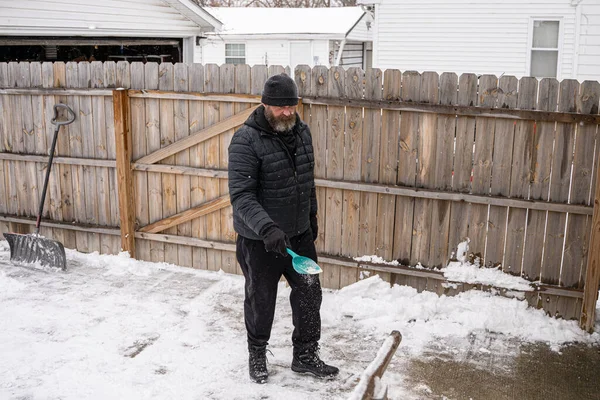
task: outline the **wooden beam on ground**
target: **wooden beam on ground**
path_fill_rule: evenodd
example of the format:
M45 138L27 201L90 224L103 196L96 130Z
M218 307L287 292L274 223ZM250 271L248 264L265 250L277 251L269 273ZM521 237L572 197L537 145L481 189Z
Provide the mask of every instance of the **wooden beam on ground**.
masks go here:
M225 120L211 126L161 149L141 158L136 161L137 164L154 164L163 159L209 139L234 128L242 124L258 106L255 106L240 112Z
M222 102L252 103L256 104L261 103L261 96L246 94L222 93L207 93L185 92L175 92L155 90L129 90L129 96L137 98L150 98L157 99L180 100L205 101L215 102L213 101Z
M400 332L394 330L384 342L373 361L369 365L362 374L359 382L351 396L350 399L355 400L387 399L387 386L384 390L384 393L376 393L377 381L381 379L398 347L402 339Z
M445 115L464 116L498 118L516 120L531 120L549 122L582 123L595 124L600 124L600 115L594 114L595 115L566 112L558 112L514 109L494 108L474 106L444 105L440 104L394 101L383 101L321 97L317 98L311 97L303 97L302 99L304 104L371 108L389 110L408 112L429 113Z
M594 328L596 307L600 282L600 162L596 161L597 165L595 191L591 231L590 239L588 249L587 271L584 289L584 293L580 323L580 327L587 332L592 332Z
M132 142L130 128L130 105L127 90L113 90L114 122L116 153L117 183L120 215L121 241L122 250L128 251L131 257L135 257L135 215L133 183L131 166L132 150Z
M157 233L177 225L208 214L217 211L230 205L229 194L218 198L169 217L148 225L140 229L139 232L150 233Z

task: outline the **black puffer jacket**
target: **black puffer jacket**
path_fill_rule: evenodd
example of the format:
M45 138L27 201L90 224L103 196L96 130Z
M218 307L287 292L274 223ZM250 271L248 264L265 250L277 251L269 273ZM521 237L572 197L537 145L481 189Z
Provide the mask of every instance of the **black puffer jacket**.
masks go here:
M262 239L265 228L275 223L290 237L304 233L310 226L309 217L317 213L317 205L314 180L314 157L311 134L308 126L297 117L297 122L293 130L296 141L296 152L292 155L281 138L270 130L264 116L264 106L259 106L240 129L235 132L229 147L229 190L233 211L234 229L239 235L256 240Z

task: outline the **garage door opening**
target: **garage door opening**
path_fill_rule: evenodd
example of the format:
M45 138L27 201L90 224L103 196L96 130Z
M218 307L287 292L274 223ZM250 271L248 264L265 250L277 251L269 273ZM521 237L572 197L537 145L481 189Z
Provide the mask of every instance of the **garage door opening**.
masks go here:
M0 62L20 61L28 62L61 61L65 62L76 61L111 61L170 62L174 63L182 62L182 39L151 39L129 38L63 38L33 37L0 37Z

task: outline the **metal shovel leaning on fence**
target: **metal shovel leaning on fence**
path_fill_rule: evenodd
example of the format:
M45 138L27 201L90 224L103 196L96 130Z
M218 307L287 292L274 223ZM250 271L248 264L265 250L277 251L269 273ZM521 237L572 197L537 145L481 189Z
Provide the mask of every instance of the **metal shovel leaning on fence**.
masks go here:
M67 105L59 103L54 105L54 115L50 123L56 126L50 150L46 173L36 223L35 234L3 233L9 244L11 253L11 260L23 263L39 263L40 265L58 268L66 271L66 257L63 244L57 241L45 238L39 235L40 226L51 168L58 135L61 126L71 124L75 119L75 114ZM59 109L63 109L68 112L68 116L67 120L58 120Z

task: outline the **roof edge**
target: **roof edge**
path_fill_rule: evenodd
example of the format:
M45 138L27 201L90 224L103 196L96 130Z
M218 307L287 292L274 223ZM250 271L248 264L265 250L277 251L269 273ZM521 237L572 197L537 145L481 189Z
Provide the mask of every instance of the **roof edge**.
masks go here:
M165 3L177 10L183 15L203 28L207 28L218 31L222 29L223 23L203 8L189 0L161 0Z

